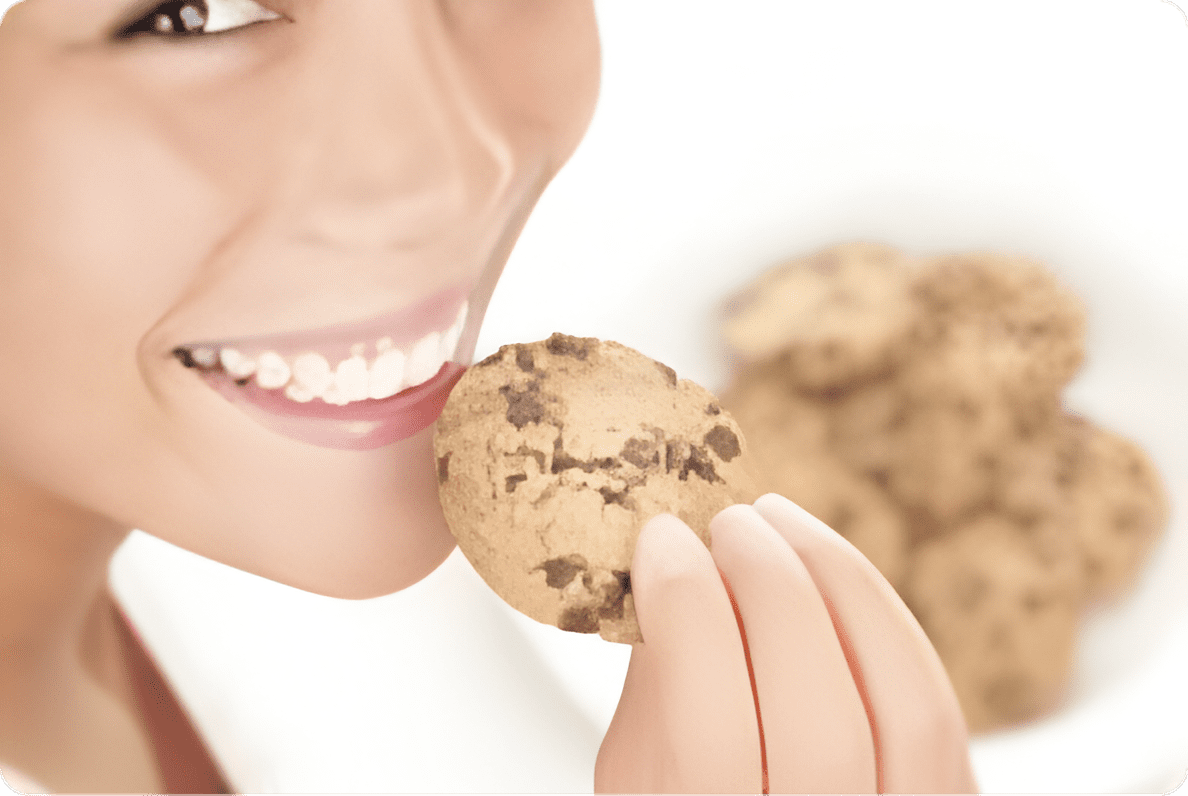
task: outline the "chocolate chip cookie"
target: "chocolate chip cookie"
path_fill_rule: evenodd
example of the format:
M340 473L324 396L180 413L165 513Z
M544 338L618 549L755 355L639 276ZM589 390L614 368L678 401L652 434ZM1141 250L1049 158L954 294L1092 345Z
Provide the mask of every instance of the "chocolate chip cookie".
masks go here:
M543 341L505 346L469 370L454 389L437 424L434 443L442 509L460 548L481 576L510 606L543 623L624 643L641 641L631 593L630 572L636 537L646 521L659 513L672 513L687 523L708 546L710 518L731 504L752 501L759 495L743 463L747 448L740 429L711 393L690 381L678 379L674 370L616 342L556 334Z

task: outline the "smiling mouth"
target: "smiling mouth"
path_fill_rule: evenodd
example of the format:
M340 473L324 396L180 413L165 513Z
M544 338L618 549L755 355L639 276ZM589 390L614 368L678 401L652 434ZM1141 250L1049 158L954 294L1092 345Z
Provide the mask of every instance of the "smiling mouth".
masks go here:
M449 393L465 369L459 352L472 313L465 289L447 290L398 313L356 324L306 332L177 346L171 353L184 366L198 372L209 386L263 425L287 437L324 447L354 450L374 449L412 435L434 423Z

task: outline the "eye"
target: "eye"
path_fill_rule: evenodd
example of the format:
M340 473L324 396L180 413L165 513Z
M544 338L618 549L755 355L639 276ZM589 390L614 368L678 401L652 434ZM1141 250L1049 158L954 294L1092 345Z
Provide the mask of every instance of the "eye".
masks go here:
M126 39L142 35L151 35L167 37L184 37L223 32L260 22L281 19L281 15L263 7L253 0L176 0L172 2L160 3L135 21L121 28L114 36L118 39Z

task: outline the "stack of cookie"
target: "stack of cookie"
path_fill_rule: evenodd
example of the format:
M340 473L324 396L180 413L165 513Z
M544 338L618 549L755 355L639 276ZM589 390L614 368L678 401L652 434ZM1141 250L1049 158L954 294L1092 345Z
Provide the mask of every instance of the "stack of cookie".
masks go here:
M1033 718L1057 704L1069 672L1078 622L1089 602L1115 595L1132 582L1168 517L1160 476L1137 446L1062 409L1061 392L1083 359L1084 313L1080 302L1039 264L1022 258L982 254L918 259L878 244L841 245L772 270L726 305L723 332L740 365L723 401L750 441L751 459L762 487L791 497L855 544L894 585L921 622L947 667L972 730L986 730Z

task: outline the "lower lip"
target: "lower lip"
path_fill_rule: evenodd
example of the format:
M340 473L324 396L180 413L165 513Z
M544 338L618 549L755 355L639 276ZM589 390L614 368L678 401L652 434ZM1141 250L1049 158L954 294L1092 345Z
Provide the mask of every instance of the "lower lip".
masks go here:
M324 448L359 451L376 449L410 437L430 426L440 414L451 391L466 370L463 365L447 361L432 379L385 399L353 402L344 406L335 406L316 399L306 403L291 401L279 391L261 388L253 381L241 386L225 373L218 372L203 374L207 383L251 418L270 430L288 438Z

